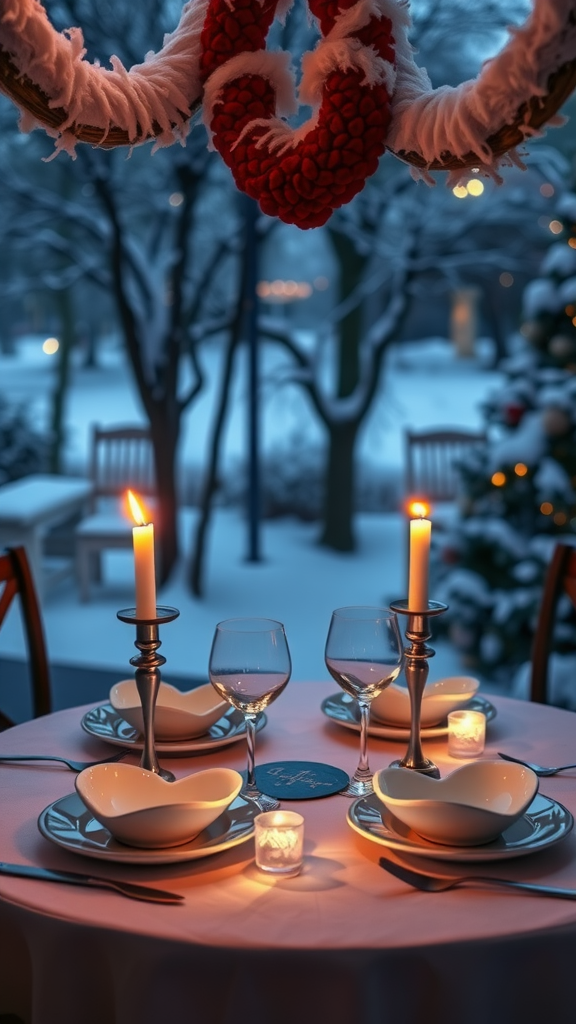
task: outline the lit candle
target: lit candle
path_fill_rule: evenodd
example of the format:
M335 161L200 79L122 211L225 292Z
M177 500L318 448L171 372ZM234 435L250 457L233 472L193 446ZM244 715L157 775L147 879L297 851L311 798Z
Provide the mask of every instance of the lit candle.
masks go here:
M478 757L484 750L485 744L486 716L480 711L460 710L448 713L448 752L450 756L461 759Z
M299 873L302 867L303 855L304 819L299 813L288 811L273 811L260 814L254 819L255 829L255 845L256 863L259 869L273 875L291 876Z
M413 502L410 506L410 512L419 517L410 520L410 545L409 568L408 607L411 611L425 611L428 605L429 560L431 533L431 521L425 517L429 510L427 505L422 502Z
M156 592L154 550L154 528L152 523L146 523L145 516L140 503L132 492L127 492L130 509L134 520L137 525L133 527L133 541L135 576L136 602L136 617L140 619L156 619Z

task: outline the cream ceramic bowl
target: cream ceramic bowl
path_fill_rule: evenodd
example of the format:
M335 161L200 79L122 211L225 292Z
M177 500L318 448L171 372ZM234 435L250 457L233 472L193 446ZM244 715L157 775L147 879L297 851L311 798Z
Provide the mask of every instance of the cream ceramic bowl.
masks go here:
M156 740L167 741L176 741L194 738L207 733L210 728L229 709L229 704L221 699L210 683L201 686L187 692L182 692L170 685L162 682L159 688L156 704L154 720L154 732ZM143 722L141 704L136 685L135 679L126 679L115 684L110 691L110 701L115 710L142 734Z
M105 826L116 839L127 845L150 849L176 846L185 844L210 825L233 801L241 790L242 776L234 770L226 768L207 769L171 783L140 767L121 763L95 765L79 773L75 783L78 794L99 823Z
M464 765L442 779L436 780L405 768L388 768L374 774L374 790L381 802L399 820L423 837L433 842L451 846L470 846L486 844L492 841L519 819L529 806L538 790L538 778L532 770L515 763L491 760L480 760Z
M425 728L434 726L445 720L449 712L464 707L476 693L480 684L478 679L468 676L457 676L446 678L427 684L424 690L421 707L421 726ZM374 718L391 725L406 727L410 725L410 696L406 687L393 683L371 702L371 712Z

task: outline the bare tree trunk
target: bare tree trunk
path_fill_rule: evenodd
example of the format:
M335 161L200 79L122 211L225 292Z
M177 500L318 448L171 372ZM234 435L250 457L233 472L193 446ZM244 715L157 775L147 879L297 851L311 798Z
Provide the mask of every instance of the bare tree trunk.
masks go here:
M65 407L70 378L71 357L74 341L74 316L71 290L66 289L56 293L61 325L60 342L57 358L57 376L56 385L52 395L51 424L51 438L49 468L51 473L56 474L62 472L62 452L64 440L64 429Z
M355 550L354 526L355 474L355 447L359 424L356 420L331 425L325 478L323 528L320 543L338 551L346 552Z
M355 447L359 424L358 420L338 421L327 424L329 435L324 487L323 524L320 543L338 551L351 551L355 549L354 525L355 497ZM360 369L360 354L363 324L363 304L357 304L339 323L337 359L337 394L340 399L351 394L358 384ZM331 230L330 237L340 266L340 300L344 301L357 287L363 276L368 260L367 256L359 253L353 241L342 232Z
M362 338L364 314L364 303L359 303L339 322L339 329L337 363L337 397L345 397L353 392L358 382L359 374L359 358ZM330 239L338 260L340 274L339 297L341 302L350 296L362 279L368 260L368 255L359 253L353 241L344 233L330 229Z
M176 479L176 459L179 436L179 425L170 423L165 415L159 410L157 415L151 416L150 427L154 459L156 481L159 500L157 540L159 553L158 583L161 585L167 581L177 561L179 552L178 515L178 499Z
M189 578L190 587L195 596L202 597L204 588L204 571L206 551L206 540L212 513L214 496L217 490L221 443L229 402L235 354L240 341L243 318L246 271L246 261L243 260L242 273L234 319L229 332L220 387L220 391L214 421L210 445L208 464L201 493L199 517L197 522Z
M354 532L355 494L355 452L358 433L379 389L383 360L389 343L398 335L409 308L408 302L403 301L397 306L375 353L370 370L370 380L356 416L345 419L324 419L329 436L325 484L325 495L323 521L323 529L320 540L322 544L340 551L350 551L355 549Z

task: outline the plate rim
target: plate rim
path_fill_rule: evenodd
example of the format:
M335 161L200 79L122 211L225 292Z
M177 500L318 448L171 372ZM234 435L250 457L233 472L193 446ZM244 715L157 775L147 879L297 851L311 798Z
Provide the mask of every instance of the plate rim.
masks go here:
M371 718L368 729L368 734L379 738L403 741L410 739L410 727L396 726L381 722L377 725ZM328 702L337 698L341 700L349 695L342 692L337 692L327 696L321 703L321 711L331 721L353 731L360 732L360 727L359 723L343 721L328 714L325 708ZM448 723L431 727L422 727L421 732L421 740L441 738L448 735ZM477 694L468 702L480 701L485 708L490 712L487 716L487 723L497 718L497 709L493 703L482 695ZM350 698L351 703L354 698Z
M436 844L421 846L413 840L405 840L396 833L386 836L378 836L369 832L352 819L352 812L360 803L378 799L375 793L355 800L347 812L347 823L356 833L369 841L388 848L403 855L444 861L477 863L513 859L546 849L565 838L571 833L574 825L574 817L569 809L553 798L538 792L534 799L543 799L548 801L551 808L559 807L567 819L567 826L561 833L544 838L536 845L490 849L490 845L465 847L453 847ZM530 807L521 818L530 818ZM430 842L422 839L415 834L420 843ZM394 820L394 816L388 811L388 818Z
M111 849L100 847L94 850L73 846L52 834L46 824L46 818L50 811L57 810L59 805L71 800L79 802L87 813L91 813L78 794L74 792L58 798L45 807L38 817L37 826L42 836L62 849L80 856L117 863L146 865L176 863L202 859L240 845L250 839L254 834L254 818L257 812L255 811L249 828L241 835L209 847L198 847L193 850L189 849L190 843L181 846L152 849L124 846L113 839L108 829L99 823L101 830L109 834L116 846ZM92 816L91 820L97 820Z
M208 751L240 741L247 734L244 724L232 736L207 738L208 734L187 740L155 741L155 747L157 754L164 756L185 756ZM89 715L99 710L108 708L131 728L133 728L112 705L108 700L95 705L83 714L80 723L83 730L92 737L114 746L126 747L130 750L142 751L144 746L143 740L138 739L138 734L134 739L106 736L94 731L90 728L87 720ZM267 724L268 720L265 712L261 712L256 726L257 732L261 731ZM214 725L237 710L231 706Z

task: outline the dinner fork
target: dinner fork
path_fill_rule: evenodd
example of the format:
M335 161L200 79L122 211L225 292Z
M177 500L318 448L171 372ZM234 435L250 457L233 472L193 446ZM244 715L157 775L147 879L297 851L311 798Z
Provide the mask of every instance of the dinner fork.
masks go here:
M130 751L123 749L109 757L94 761L80 761L74 760L58 755L37 755L33 754L13 755L4 755L0 754L0 763L5 762L53 761L63 763L76 772L80 772L87 768L100 764L112 763L120 760Z
M567 889L507 879L503 879L486 876L473 876L441 877L420 872L414 871L382 857L379 865L391 874L410 885L423 891L434 892L440 892L452 889L463 884L476 884L509 888L542 895L576 900L576 889Z
M563 771L576 768L576 764L571 764L553 767L548 767L533 763L499 752L498 756L505 760L522 765L529 768L537 775L541 777L546 777L554 775Z
M13 864L0 862L0 874L10 875L91 887L110 889L130 898L156 903L181 904L184 899L182 895L167 891L125 881L99 876L73 872L49 869L32 865Z

